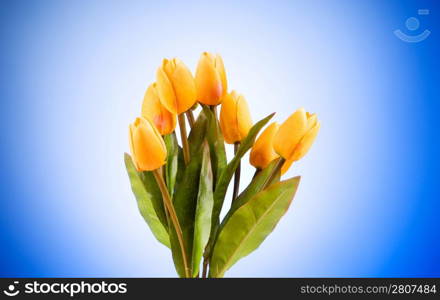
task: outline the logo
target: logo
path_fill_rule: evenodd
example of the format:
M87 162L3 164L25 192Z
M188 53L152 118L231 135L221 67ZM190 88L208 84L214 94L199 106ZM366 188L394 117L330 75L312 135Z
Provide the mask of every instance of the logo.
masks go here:
M14 296L18 295L20 291L17 289L16 291L16 284L17 286L19 282L18 281L14 281L14 284L10 284L7 289L3 291L5 295L10 296Z
M123 294L127 293L127 283L119 282L114 282L98 281L94 280L90 282L83 281L61 282L56 282L45 280L43 282L35 281L26 282L26 280L21 280L21 285L19 281L14 281L13 284L9 284L3 292L6 296L13 297L19 294L23 295L30 294L60 294L69 295L71 298L77 295L98 294Z
M430 31L425 29L424 31L419 34L415 35L409 35L405 33L399 29L398 29L394 31L394 34L401 40L408 43L416 43L420 42L424 40L429 36L431 32ZM420 25L420 20L414 17L409 17L405 22L406 28L411 32L413 32L419 29ZM419 9L418 11L418 15L429 15L429 10L427 9Z

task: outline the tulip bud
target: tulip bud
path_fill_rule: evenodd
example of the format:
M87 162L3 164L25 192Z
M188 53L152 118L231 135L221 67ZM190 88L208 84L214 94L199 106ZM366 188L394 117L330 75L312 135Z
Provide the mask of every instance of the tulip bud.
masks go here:
M155 126L158 130L161 135L169 134L173 132L176 126L176 114L172 113L165 108L160 101L157 91L157 87L156 83L152 83L148 88L145 94L142 106L142 117L150 120Z
M202 103L208 105L219 105L222 101L222 97L226 95L227 91L227 83L226 74L223 61L220 55L214 55L205 51L201 56L198 65L195 78L197 90L197 100Z
M134 164L138 171L151 171L157 169L166 163L167 150L164 142L161 136L153 124L145 118L139 117L129 126L129 142Z
M275 121L267 127L256 140L252 148L250 155L250 164L259 169L263 169L267 167L273 160L280 156L274 151L273 147L273 143L274 137L278 130L279 126Z
M220 117L220 125L224 138L225 142L231 144L239 142L246 137L249 131L252 126L252 122L247 103L244 96L237 94L234 90L230 93L225 95L221 108Z
M169 111L175 114L180 114L191 108L196 102L196 88L194 79L189 69L179 59L175 58L171 60L164 59L162 64L157 71L156 78L158 94L163 105Z
M320 128L320 124L317 120L316 114L310 114L301 108L291 115L280 127L274 138L274 148L277 153L286 160L286 161L283 167L284 173L293 162L299 160L307 153L314 141Z

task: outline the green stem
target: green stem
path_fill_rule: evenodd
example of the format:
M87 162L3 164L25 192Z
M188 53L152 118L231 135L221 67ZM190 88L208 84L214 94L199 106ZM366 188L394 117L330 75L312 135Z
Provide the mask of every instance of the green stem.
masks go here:
M241 162L239 162L234 175L234 186L233 191L232 202L234 202L238 195L240 182L241 164ZM234 142L234 155L236 155L240 145L240 142L236 142L235 144Z
M184 157L185 165L188 165L190 158L189 146L187 136L186 126L185 119L183 114L179 114L181 115L178 115L179 126L180 128L181 138L183 149L183 153Z
M178 218L170 197L168 190L161 173L158 168L152 172L161 191L164 204L168 211L178 239L181 250L182 258L185 271L185 277L189 278L190 276L186 254L183 238L183 235Z
M280 157L277 162L277 163L272 172L264 184L262 189L260 190L263 190L271 184L277 175L279 171L280 172L283 165L285 161L285 159L281 157Z
M159 174L163 181L164 175L162 175L166 172L164 170L166 167L166 165L163 165L162 167L156 170ZM167 221L169 225L170 218L168 210L166 206L164 204L164 209ZM170 199L171 199L171 195L169 190L167 188L168 194ZM166 187L168 187L167 183L165 179L165 183ZM157 179L156 180L157 182Z
M185 112L185 113L191 128L192 128L195 122L194 114L193 113L191 109Z

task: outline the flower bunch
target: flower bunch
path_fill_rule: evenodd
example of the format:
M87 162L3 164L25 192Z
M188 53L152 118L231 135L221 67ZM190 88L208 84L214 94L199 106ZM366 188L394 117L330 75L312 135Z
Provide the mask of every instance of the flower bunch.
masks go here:
M140 212L156 238L171 250L177 273L182 277L222 277L233 264L256 249L273 230L290 205L299 184L300 176L281 181L281 176L297 161L307 153L316 138L320 125L316 115L308 113L302 108L297 110L282 124L272 123L258 136L263 127L269 122L274 113L253 124L245 96L233 91L229 92L225 68L221 56L205 52L201 56L194 76L180 59L164 59L156 74L156 81L147 88L142 105L141 114L129 127L129 141L131 156L125 153L125 163ZM241 160L250 149L250 164L255 167L255 174L248 186L239 193ZM227 190L234 177L232 203L225 217L220 221L220 216ZM234 157L227 161L224 143L234 145ZM178 122L180 144L175 131ZM197 118L193 117L195 111L199 111ZM221 106L219 115L216 109Z

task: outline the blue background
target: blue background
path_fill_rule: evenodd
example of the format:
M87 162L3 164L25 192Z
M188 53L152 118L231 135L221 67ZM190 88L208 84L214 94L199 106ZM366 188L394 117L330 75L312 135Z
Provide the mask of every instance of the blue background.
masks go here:
M201 51L219 52L225 61L230 87L245 94L255 121L273 111L277 111L276 120L281 121L300 106L317 113L322 125L318 139L309 154L289 171L288 176L302 175L301 185L291 208L272 234L257 251L239 261L226 276L303 276L379 276L440 276L439 109L440 92L439 1L394 1L1 1L0 8L0 125L0 276L175 276L170 253L154 239L137 210L123 163L123 152L128 151L127 126L139 113L142 97L162 58L178 56L194 71ZM432 32L426 41L413 44L402 42L393 33L397 28L408 34L417 34L426 29ZM412 33L405 28L405 20L412 16L420 19L420 29ZM248 181L253 173L252 167L245 167L242 183ZM431 10L428 16L417 16L419 8Z

